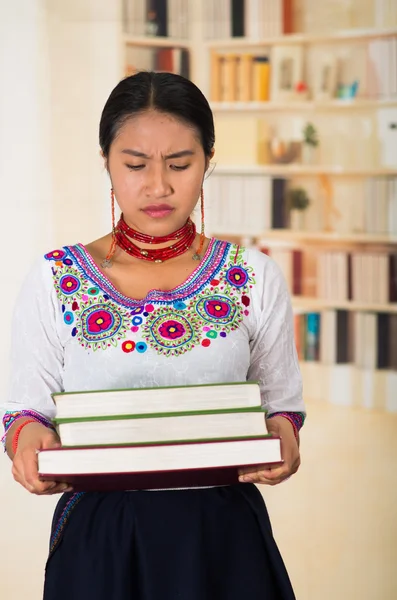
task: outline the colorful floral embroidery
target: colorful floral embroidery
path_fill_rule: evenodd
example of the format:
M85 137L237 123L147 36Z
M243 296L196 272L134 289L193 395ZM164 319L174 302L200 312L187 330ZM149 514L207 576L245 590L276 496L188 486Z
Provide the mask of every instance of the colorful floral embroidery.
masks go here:
M240 266L233 266L229 268L226 274L226 280L232 285L239 288L243 287L247 284L249 277L248 272Z
M66 252L63 250L57 249L59 250L55 250L45 255L46 260L62 261L62 259L66 256Z
M136 345L134 341L131 341L129 340L122 343L122 349L125 353L129 353L133 351L134 350Z
M150 315L142 329L142 336L151 347L152 345L159 354L174 355L180 354L192 349L194 346L199 344L200 338L200 325L195 317L186 317L182 314L177 314L171 305L166 307L161 307Z
M225 242L212 240L202 263L184 284L168 292L153 290L148 294L146 302L134 300L121 295L100 272L82 245L73 246L45 254L46 259L51 261L55 287L58 297L61 302L64 324L71 326L71 335L85 348L96 350L119 346L124 353L145 353L149 348L164 356L177 356L200 346L209 347L213 342L221 340L240 326L244 317L249 315L250 289L255 283L253 269L245 262L243 249ZM132 334L138 339L125 339Z
M100 347L105 348L110 345L117 346L118 341L126 337L128 319L128 315L124 310L108 301L107 303L101 303L90 306L79 313L79 320L81 329L79 341L85 346L95 350Z

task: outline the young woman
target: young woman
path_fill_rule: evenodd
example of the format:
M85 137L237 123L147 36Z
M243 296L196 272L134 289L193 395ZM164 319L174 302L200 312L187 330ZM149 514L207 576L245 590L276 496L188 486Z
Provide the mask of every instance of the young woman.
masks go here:
M276 485L297 471L299 464L298 432L304 418L301 381L294 344L292 313L286 285L275 263L266 255L196 233L190 216L200 197L204 220L203 181L214 153L214 123L208 103L196 85L177 75L144 72L122 80L112 92L104 108L100 125L100 144L111 184L111 200L118 203L123 215L110 234L85 246L80 243L47 253L26 278L14 315L12 386L4 417L6 450L13 461L13 477L32 494L52 494L64 491L55 512L45 583L45 600L128 600L264 600L291 600L295 596L274 540L263 499L254 483ZM60 444L50 424L55 412L50 393L61 391L164 386L237 381L260 380L263 404L268 411L267 429L282 438L283 467L241 473L240 484L205 488L94 493L75 493L64 484L39 482L37 472L37 450Z

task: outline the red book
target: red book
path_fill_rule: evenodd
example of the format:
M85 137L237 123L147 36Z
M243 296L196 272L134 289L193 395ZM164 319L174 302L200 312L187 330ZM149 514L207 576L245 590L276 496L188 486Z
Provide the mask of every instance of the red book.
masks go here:
M294 32L293 22L294 12L293 7L293 0L283 0L283 34L290 34Z
M234 484L238 482L238 470L243 467L257 468L262 465L277 464L282 463L280 443L280 439L272 436L261 436L252 438L167 444L159 444L86 448L65 448L44 450L39 453L38 458L40 479L70 483L76 491L94 491L156 489Z

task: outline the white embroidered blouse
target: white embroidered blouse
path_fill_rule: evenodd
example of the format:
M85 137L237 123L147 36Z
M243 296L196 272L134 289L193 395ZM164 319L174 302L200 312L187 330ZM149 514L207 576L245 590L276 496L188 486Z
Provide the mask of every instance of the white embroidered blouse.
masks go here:
M271 413L283 411L304 412L301 380L293 334L293 317L288 290L278 267L269 257L255 250L248 250L213 238L201 263L184 283L170 291L151 290L144 300L134 300L119 293L103 273L99 270L82 244L66 247L46 254L31 271L24 284L15 308L12 333L12 365L9 395L3 409L13 413L31 409L50 419L55 416L55 406L51 397L52 392L164 386L256 380L260 382L263 406Z

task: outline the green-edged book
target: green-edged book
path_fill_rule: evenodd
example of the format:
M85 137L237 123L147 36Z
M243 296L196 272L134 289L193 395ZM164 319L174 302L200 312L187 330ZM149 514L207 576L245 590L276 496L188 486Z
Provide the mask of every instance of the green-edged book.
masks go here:
M257 407L243 409L196 411L190 411L175 413L135 414L128 415L105 417L88 417L72 419L66 419L56 418L55 421L61 441L63 447L77 447L140 444L155 444L167 442L188 441L203 441L246 438L266 435L267 431L265 419L265 411Z
M177 413L191 411L206 411L257 408L261 407L260 389L257 382L231 382L199 385L111 390L83 391L55 393L52 395L57 410L56 419L74 419L96 417L114 417L122 415L132 415L162 413Z

